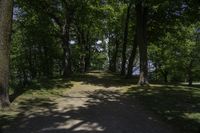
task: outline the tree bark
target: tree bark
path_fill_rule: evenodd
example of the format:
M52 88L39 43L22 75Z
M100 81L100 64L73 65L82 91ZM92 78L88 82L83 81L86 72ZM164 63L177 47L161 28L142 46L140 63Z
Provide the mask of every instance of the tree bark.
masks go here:
M72 75L71 59L71 53L69 41L69 23L70 22L66 21L63 27L63 34L62 38L63 42L62 48L63 46L63 60L64 58L63 63L63 77L66 78L70 77L71 73Z
M2 108L7 107L8 107L10 103L9 98L9 92L8 88L9 78L9 59L10 49L11 37L12 21L13 5L13 1L11 0L0 0L0 105Z
M63 60L64 58L63 65L63 77L66 78L70 77L72 73L72 68L71 57L70 42L69 44L70 38L70 29L71 19L72 19L70 15L71 13L70 9L69 11L69 6L70 6L68 2L66 1L62 1L63 3L64 13L65 17L64 15L64 20L63 24L61 28L62 28L62 35L63 47L62 45L63 49ZM63 21L61 20L60 20L58 21Z
M136 36L135 36L132 49L131 54L129 58L129 62L128 67L127 76L125 77L130 78L132 75L133 64L136 56L137 48Z
M80 72L83 73L85 72L85 55L86 51L85 50L86 44L85 33L83 29L80 29L80 33L81 37L80 43L81 47L80 45L81 50L80 59Z
M119 49L119 42L117 38L116 37L115 44L115 49L112 59L111 64L111 68L109 69L113 72L116 72L117 70L117 60Z
M64 58L63 65L63 77L66 78L70 77L71 73L72 75L71 60L71 52L69 47L69 43L68 43L67 39L63 39L63 46L64 44L63 49L63 60Z
M131 4L129 4L127 11L125 24L124 33L123 47L122 54L122 58L121 71L121 75L125 75L126 71L126 52L127 48L128 36L129 22L130 14Z
M84 66L85 70L84 71L86 72L90 70L91 60L91 47L89 39L89 32L87 35L87 40L86 38L87 42L86 40L85 53L86 51L85 58L85 68Z
M193 61L190 61L190 63L188 67L188 85L191 86L192 86L193 82L193 76L192 71Z
M146 15L146 8L144 6L144 1L138 1L140 2L136 3L136 22L137 20L136 25L137 29L136 33L137 39L137 43L139 47L140 61L140 75L138 84L141 85L149 84L148 81L148 71L147 54L147 49L146 32L146 21L147 23L146 17L147 13Z
M168 71L164 70L166 71L162 71L162 74L164 78L164 82L167 83L168 83Z
M91 52L89 51L87 51L85 58L85 67L83 68L85 68L84 72L88 72L90 70L90 66Z
M32 79L36 78L37 74L34 64L34 62L32 61L36 60L35 57L36 59L35 55L33 55L32 51L32 47L29 47L28 49L28 53L29 53L27 57L28 57L29 67L30 74L31 78ZM34 59L33 60L33 58L34 58Z

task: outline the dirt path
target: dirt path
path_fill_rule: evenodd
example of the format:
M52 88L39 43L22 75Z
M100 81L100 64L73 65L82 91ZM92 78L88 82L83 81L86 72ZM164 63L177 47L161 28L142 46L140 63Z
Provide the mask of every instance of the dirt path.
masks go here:
M3 131L3 133L175 133L172 128L159 120L155 116L148 112L144 110L142 106L140 105L133 99L128 98L119 91L121 88L120 86L110 85L103 85L105 79L99 78L94 79L90 78L90 83L81 81L74 81L75 85L61 98L59 98L53 101L43 101L39 99L33 101L26 101L30 103L30 106L24 108L24 112L21 113L12 125Z

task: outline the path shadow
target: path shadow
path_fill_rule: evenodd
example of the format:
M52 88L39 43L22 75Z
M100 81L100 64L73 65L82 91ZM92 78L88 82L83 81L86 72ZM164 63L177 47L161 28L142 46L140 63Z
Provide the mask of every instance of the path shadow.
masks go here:
M128 99L123 95L119 93L115 92L99 90L92 93L87 91L87 99L84 105L77 107L65 107L64 109L60 110L57 109L57 104L53 101L47 101L44 99L34 99L25 101L21 103L20 112L15 118L10 119L9 123L13 123L11 124L4 125L3 133L172 133L169 127L164 128L159 122L152 118L139 107L132 100L134 99ZM8 119L5 115L4 119ZM72 97L75 99L77 97Z
M200 120L199 116L200 110L200 105L199 88L193 88L185 86L181 86L172 85L168 86L164 86L160 87L161 86L143 87L137 88L133 87L128 90L127 94L130 96L138 98L140 102L146 106L147 108L152 110L158 114L163 118L163 120L168 122L169 123L173 123L176 127L180 127L183 133L199 133L200 131Z

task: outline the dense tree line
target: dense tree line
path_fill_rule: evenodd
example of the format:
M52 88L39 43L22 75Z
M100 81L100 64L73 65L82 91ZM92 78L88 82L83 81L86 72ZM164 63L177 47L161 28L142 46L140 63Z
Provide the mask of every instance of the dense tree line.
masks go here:
M200 12L200 8L198 0L181 0L177 1L171 0L154 0L150 1L140 0L126 0L122 1L118 0L37 0L33 1L25 0L14 0L14 8L11 0L0 0L0 100L2 106L9 105L8 92L8 81L17 86L23 87L35 79L60 77L67 78L73 75L73 73L83 73L93 69L102 69L117 73L121 73L122 76L129 78L133 75L133 69L138 67L140 71L138 85L144 85L149 84L149 80L169 82L177 82L188 81L190 86L194 80L199 81L200 77L199 73L200 69L199 51L200 49L200 24L199 20ZM12 42L9 40L12 32ZM12 9L14 9L12 22ZM11 33L11 23L13 28ZM9 67L9 60L10 62L10 70Z

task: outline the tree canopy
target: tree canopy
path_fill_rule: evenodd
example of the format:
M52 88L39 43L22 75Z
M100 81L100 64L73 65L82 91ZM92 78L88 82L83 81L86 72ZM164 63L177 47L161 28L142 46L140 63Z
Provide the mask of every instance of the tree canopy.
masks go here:
M200 6L198 0L154 0L150 1L140 0L126 0L122 1L118 0L36 0L32 1L28 0L14 0L14 7L12 29L12 38L10 54L10 85L23 87L35 80L45 78L52 78L59 77L68 78L72 76L76 73L84 73L94 69L104 70L108 70L115 73L121 73L122 76L129 78L133 76L137 76L139 80L138 84L145 85L152 81L167 82L182 82L187 81L191 86L193 81L199 81L200 77L200 56L199 52L200 48ZM2 19L0 25L0 31L2 31L4 13L9 11L2 10L4 6L5 0L0 0L0 18ZM2 82L9 77L8 72L5 77L0 81L2 89ZM0 51L2 43L4 38L0 38ZM1 73L5 66L1 65ZM6 92L1 90L2 95ZM4 64L2 59L1 64ZM10 34L6 36L9 38ZM20 87L13 87L16 89Z

